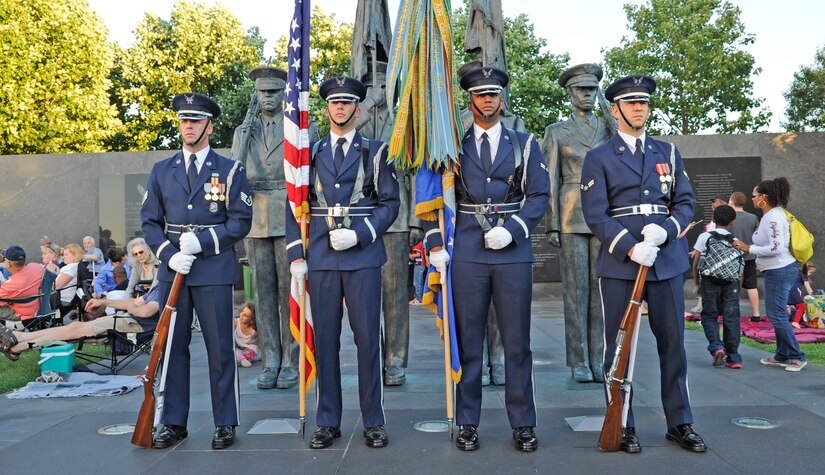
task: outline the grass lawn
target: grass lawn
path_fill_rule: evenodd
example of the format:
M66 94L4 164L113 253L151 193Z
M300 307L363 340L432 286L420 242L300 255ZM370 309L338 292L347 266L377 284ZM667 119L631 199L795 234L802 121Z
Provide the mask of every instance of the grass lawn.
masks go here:
M11 361L0 353L0 393L4 393L23 386L27 383L32 381L41 374L38 362L40 355L40 350L24 351L19 360L15 362ZM99 356L101 359L109 357L110 353L109 348L100 344L91 344L86 342L82 352ZM77 362L84 364L81 360Z
M801 349L806 355L809 364L818 366L825 367L825 344L815 343L804 343L800 345ZM776 344L764 344L747 337L741 336L740 344L744 344L756 348L769 352L772 354L776 351ZM697 322L685 321L685 328L688 329L703 332L701 324Z

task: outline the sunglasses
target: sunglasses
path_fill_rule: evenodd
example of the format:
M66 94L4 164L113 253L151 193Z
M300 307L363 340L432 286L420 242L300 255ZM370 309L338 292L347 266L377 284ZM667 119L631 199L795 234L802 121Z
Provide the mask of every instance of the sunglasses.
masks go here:
M137 257L142 255L146 252L143 250L139 250L141 251L135 251L133 254L134 257Z
M753 193L752 196L752 198L756 198L757 197L762 196L765 194L759 193Z

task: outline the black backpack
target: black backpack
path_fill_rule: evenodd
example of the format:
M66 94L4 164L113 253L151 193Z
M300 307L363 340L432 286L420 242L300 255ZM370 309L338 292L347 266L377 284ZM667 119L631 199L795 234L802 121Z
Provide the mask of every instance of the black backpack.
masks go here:
M706 244L706 251L700 271L702 278L721 284L726 284L731 282L740 280L743 274L744 268L743 252L733 247L733 236L730 234L721 234L712 230Z

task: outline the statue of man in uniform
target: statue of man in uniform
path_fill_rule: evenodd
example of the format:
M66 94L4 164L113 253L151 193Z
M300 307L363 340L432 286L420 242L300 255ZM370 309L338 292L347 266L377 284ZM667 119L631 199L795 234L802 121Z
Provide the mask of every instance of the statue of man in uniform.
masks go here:
M411 197L411 179L400 170L396 170L400 199L399 215L382 238L388 255L388 261L383 265L382 276L382 288L383 336L384 384L388 386L396 386L405 384L409 344L409 302L407 290L408 270L408 256L411 247L424 238L420 222L415 216L414 203ZM378 61L375 74L371 65L361 79L367 90L367 97L360 105L362 113L356 121L356 129L365 137L389 144L392 132L393 122L386 100L386 71L387 63Z
M578 382L603 381L603 372L604 324L596 274L596 261L600 248L600 242L585 223L581 205L580 179L583 161L587 152L612 137L606 121L593 113L598 91L598 81L603 77L602 69L596 64L581 64L566 69L559 78L559 84L566 89L574 111L569 119L547 126L542 144L542 150L547 161L552 191L548 212L547 231L550 244L560 249L560 260L564 293L566 361L571 370L573 379Z
M261 115L248 126L242 125L235 129L231 156L246 167L252 195L253 211L252 227L245 241L246 251L252 269L260 346L262 351L263 369L256 386L261 389L287 389L298 383L298 346L290 332L289 295L290 274L285 245L284 216L284 204L286 193L284 166L283 90L286 84L287 73L281 69L261 65L250 72L249 77L254 80ZM319 140L317 125L310 123L310 140Z

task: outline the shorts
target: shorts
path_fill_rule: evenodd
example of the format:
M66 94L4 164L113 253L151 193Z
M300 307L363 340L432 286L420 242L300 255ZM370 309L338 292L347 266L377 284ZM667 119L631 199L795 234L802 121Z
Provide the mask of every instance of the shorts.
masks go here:
M742 281L742 289L757 289L757 270L755 262L755 259L744 261L744 269Z
M138 333L143 331L143 327L133 317L120 316L116 318L113 316L105 315L92 321L95 336L96 335L102 335L113 328L117 331L123 333Z

